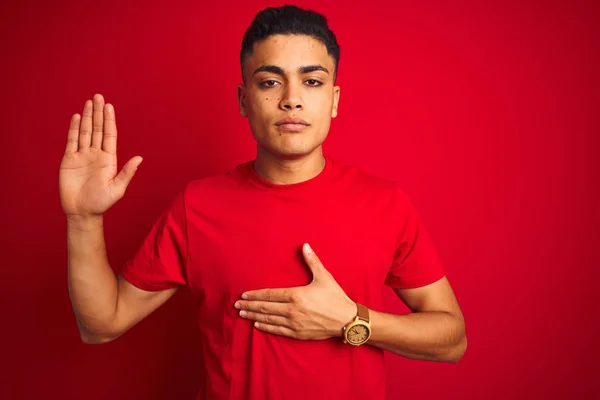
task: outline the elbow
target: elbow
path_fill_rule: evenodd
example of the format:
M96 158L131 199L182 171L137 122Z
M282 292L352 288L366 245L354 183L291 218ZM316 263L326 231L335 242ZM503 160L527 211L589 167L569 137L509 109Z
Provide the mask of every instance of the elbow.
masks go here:
M79 330L81 341L85 344L103 344L108 343L114 340L116 336L104 334L96 332L80 327Z
M466 336L463 336L457 345L453 347L451 352L449 352L445 358L445 361L449 363L455 364L459 362L465 354L467 347L467 340Z
M111 342L114 338L109 337L105 336L91 334L86 332L81 332L80 335L81 339L84 344L103 344Z
M110 338L97 336L85 335L81 335L81 339L84 344L103 344L111 342L114 339Z
M464 319L461 315L457 329L457 333L458 333L456 342L446 354L444 361L455 364L459 362L462 358L466 352L467 347L467 343L466 328Z

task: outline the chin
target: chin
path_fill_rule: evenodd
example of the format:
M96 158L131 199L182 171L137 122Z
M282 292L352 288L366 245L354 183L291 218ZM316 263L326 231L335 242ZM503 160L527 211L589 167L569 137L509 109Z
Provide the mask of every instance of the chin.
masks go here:
M310 154L313 151L303 150L297 150L283 149L281 150L277 149L273 154L277 156L278 157L288 159L295 159L304 157Z
M292 159L301 158L311 154L313 152L320 146L320 144L314 145L310 145L303 144L292 146L286 146L274 145L265 143L260 145L268 152L279 158Z
M321 146L327 135L320 137L316 137L315 132L308 131L299 133L282 133L277 131L261 135L254 135L259 146L269 153L279 158L286 158L288 159L301 158L311 154Z

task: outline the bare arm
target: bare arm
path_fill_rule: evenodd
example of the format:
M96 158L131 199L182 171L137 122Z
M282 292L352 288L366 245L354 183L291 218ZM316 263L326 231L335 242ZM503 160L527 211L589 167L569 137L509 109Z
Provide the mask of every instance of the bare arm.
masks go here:
M433 361L458 362L466 352L467 342L464 318L446 276L440 280L424 287L412 289L396 289L395 291L400 298L414 312L406 315L396 315L378 312L370 310L372 330L373 334L367 343L402 356L413 359Z
M175 288L157 292L150 292L139 289L124 279L122 275L116 277L107 259L103 231L103 216L88 218L67 218L68 272L69 293L82 340L86 343L103 343L113 340L124 333L167 301L178 290Z
M141 161L141 157L134 157L127 162L121 172L117 174L116 144L117 134L114 109L109 103L105 105L103 97L98 94L85 103L83 117L76 114L72 116L65 153L60 167L59 186L61 203L67 219L68 275L69 292L82 340L87 343L102 343L112 340L121 335L169 299L177 289L172 289L156 292L149 292L139 289L128 282L121 276L116 277L107 259L103 227L103 214L123 196Z

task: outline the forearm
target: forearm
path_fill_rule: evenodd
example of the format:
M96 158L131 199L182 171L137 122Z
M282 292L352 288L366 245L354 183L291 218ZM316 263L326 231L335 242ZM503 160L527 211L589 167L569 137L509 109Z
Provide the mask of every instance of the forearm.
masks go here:
M96 340L109 332L110 323L114 320L118 294L117 279L107 260L103 228L103 216L91 218L67 218L68 271L68 280L70 297L83 340L92 339Z
M417 312L405 315L396 315L378 312L370 310L372 336L367 343L407 358L431 361L458 362L466 350L467 343L464 322L462 318L446 312Z

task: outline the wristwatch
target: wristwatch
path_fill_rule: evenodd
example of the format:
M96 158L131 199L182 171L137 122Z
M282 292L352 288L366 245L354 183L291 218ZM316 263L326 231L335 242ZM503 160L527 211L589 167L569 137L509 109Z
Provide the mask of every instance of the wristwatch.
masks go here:
M371 335L371 332L369 316L369 309L362 304L356 303L357 307L357 314L353 320L342 329L343 333L344 343L346 343L355 346L359 346L367 342Z

